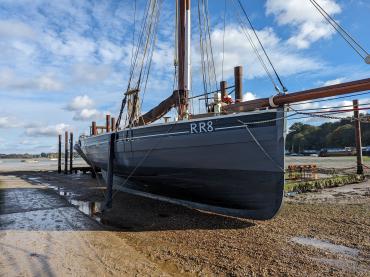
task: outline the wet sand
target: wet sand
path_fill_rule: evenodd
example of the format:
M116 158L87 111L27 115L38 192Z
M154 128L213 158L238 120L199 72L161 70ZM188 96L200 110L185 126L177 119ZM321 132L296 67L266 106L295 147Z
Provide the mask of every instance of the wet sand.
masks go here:
M163 270L129 245L113 231L111 231L85 215L53 191L39 185L33 185L15 176L8 175L0 177L1 210L0 215L0 276L62 276L71 275L75 276L138 275L164 275Z
M89 275L110 276L134 275L245 276L367 276L370 271L370 182L288 197L279 215L273 220L261 222L220 216L119 192L114 195L113 209L102 214L98 212L104 199L104 183L91 179L89 175L59 175L54 172L16 171L0 173L0 276L28 275L35 276L74 275L85 276Z

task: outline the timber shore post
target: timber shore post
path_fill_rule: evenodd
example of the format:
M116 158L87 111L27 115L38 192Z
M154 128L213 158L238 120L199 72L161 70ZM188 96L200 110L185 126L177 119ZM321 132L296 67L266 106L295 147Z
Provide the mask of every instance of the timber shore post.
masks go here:
M110 133L109 148L108 164L107 169L107 189L106 200L104 209L108 209L112 208L112 204L113 184L113 174L114 162L115 142L115 133L112 133L111 135Z
M65 131L65 155L64 159L65 157L64 170L64 174L68 174L68 131Z
M70 147L70 162L69 160L70 164L69 173L72 174L73 172L73 132L70 132L70 141L69 139Z
M112 132L116 131L116 119L113 117L111 117L111 130Z
M61 156L62 152L61 154L62 145L61 147L62 141L62 136L60 133L58 136L58 172L60 175L61 171L61 157L62 155Z
M106 131L108 134L111 130L111 125L110 127L111 121L111 117L108 113L106 116Z
M357 162L357 174L361 174L362 175L364 173L363 168L362 146L361 133L361 127L359 109L358 100L353 100L354 118L355 130L355 134Z

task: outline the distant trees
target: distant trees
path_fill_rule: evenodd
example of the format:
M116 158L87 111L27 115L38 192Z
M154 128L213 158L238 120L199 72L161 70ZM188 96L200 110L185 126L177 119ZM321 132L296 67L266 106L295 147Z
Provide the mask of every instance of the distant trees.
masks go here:
M334 122L328 122L318 126L313 126L299 122L295 123L289 128L289 132L286 138L286 150L296 153L302 152L305 150L319 150L323 148L339 148L355 146L355 133L354 124L351 117ZM361 123L363 146L370 145L370 123ZM363 116L363 120L369 120L370 116Z

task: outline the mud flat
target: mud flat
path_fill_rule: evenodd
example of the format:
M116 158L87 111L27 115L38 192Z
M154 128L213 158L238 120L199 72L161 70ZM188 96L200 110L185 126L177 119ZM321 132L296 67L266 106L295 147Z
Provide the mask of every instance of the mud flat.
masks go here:
M113 209L101 215L100 210L104 197L104 183L92 179L87 175L59 175L54 172L32 171L0 172L0 275L8 276L17 275L79 275L86 276L92 274L102 276L136 275L205 276L277 276L368 276L370 269L370 182L323 190L318 192L302 194L287 198L279 215L273 220L261 222L220 216L119 192L114 193Z

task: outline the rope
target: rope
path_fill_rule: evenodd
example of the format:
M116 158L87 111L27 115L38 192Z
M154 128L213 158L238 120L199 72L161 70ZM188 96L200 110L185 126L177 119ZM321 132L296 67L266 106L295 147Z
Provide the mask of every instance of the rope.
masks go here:
M205 106L207 110L208 104L208 95L207 93L208 89L208 85L210 85L209 74L207 76L206 68L205 51L203 34L202 19L201 12L200 1L198 1L198 22L199 36L199 40L201 55L201 67L202 71L203 87L205 99Z
M151 52L149 56L149 62L146 73L146 76L144 88L142 95L142 100L140 105L140 109L142 107L146 92L147 88L147 85L149 77L151 67L153 58L154 50L156 45L157 39L157 32L159 24L160 12L160 7L162 3L162 0L160 1L160 5L156 14L157 15L154 24L154 35L152 39L152 43Z
M304 111L315 110L313 111L318 110L324 110L338 108L342 108L353 107L353 105L344 105L340 106L334 106L330 107L316 108L305 109L297 110L298 111ZM370 101L369 103L359 103L358 106L370 105Z
M225 46L225 38L226 24L226 20L227 4L227 0L224 0L224 10L223 27L223 34L222 51L222 80L224 80L224 62Z
M213 72L215 85L215 88L218 89L217 77L214 60L213 50L211 37L211 33L209 21L208 2L208 0L205 3L205 7L206 25L207 28L206 28L209 41L208 40L209 45L211 62L211 68Z
M263 45L248 15L240 0L237 0L242 10L248 21L250 26L254 33L256 38L257 38L259 44L263 51L265 55L279 82L282 87L284 93L288 91L287 89L282 82L272 62Z
M132 57L131 61L128 85L126 91L124 99L122 101L119 115L116 126L120 126L123 112L127 103L128 103L126 120L128 120L128 125L131 125L135 123L139 117L140 113L140 109L143 103L151 68L153 55L156 43L158 25L161 8L163 0L151 0L147 2L141 25L141 30L136 45L133 46L133 50L136 46L136 51ZM139 94L142 81L144 81L144 92L142 93L143 99L139 105ZM134 11L134 29L136 28L136 4L135 2ZM137 93L129 94L128 96L128 92L136 89ZM135 45L135 29L133 35L133 42Z
M129 180L135 173L138 168L143 164L152 152L162 141L165 137L166 136L161 136L155 145L149 149L141 160L134 168L126 178L124 182L121 186L125 186ZM177 125L178 121L176 121L167 131L166 133L168 133ZM112 201L118 192L117 189L114 194L112 196Z
M335 97L323 99L311 101L302 102L298 103L294 103L290 104L290 106L299 105L315 103L323 102L327 101L331 101L340 99L344 99L350 97L366 95L370 94L370 91L366 92L360 93L350 94L343 96Z
M254 43L250 34L249 33L248 29L245 25L245 24L241 18L241 16L235 2L234 3L235 0L231 1L234 5L234 7L237 12L236 14L240 24L242 30L244 34L248 40L257 58L262 66L264 70L271 82L273 86L278 93L280 93L280 90L276 84L262 57Z
M309 112L300 112L291 107L289 108L291 109L297 114L307 115L309 117L314 117L330 119L339 120L345 119L347 118L332 116L327 115L329 114L320 114ZM351 117L351 121L353 121L357 120L362 123L370 123L370 121L364 121L360 119L352 118ZM345 112L333 112L333 114L343 113ZM329 113L330 115L330 112Z
M141 30L139 36L137 45L135 53L133 57L131 57L131 61L129 73L129 77L128 84L126 90L125 96L122 101L120 110L116 125L118 127L120 126L122 115L127 102L127 95L126 93L130 90L131 84L135 71L142 42L143 41L144 31L146 24L146 20L148 17L150 6L151 1L148 1L146 7L143 17L141 25ZM136 28L136 19L135 21L135 30ZM135 47L133 44L133 48ZM126 119L127 121L127 117L126 115Z
M267 152L264 148L255 137L249 128L247 123L242 122L244 121L238 120L238 122L242 123L245 127L245 128L256 144L264 154L277 168L283 172L285 172L285 169L280 166Z
M351 47L359 56L365 60L369 55L369 54L355 39L328 14L315 0L309 0L312 4L320 13L326 20L341 36Z

